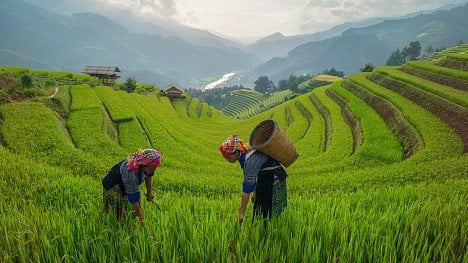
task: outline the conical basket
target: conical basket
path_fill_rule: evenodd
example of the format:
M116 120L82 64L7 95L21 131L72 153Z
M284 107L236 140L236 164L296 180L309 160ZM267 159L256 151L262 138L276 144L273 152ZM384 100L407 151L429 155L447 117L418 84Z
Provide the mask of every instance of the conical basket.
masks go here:
M265 120L258 124L253 130L250 135L249 142L250 147L255 150L262 152L270 156L280 162L283 166L287 167L293 163L297 159L299 155L297 151L291 141L283 131L279 127L277 123L273 120Z

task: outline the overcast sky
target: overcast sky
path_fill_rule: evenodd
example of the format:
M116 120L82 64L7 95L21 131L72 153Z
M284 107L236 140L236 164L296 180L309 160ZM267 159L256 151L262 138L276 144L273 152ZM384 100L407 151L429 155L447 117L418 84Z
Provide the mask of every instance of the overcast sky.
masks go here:
M434 9L449 4L459 4L468 2L468 0L402 0L398 1L386 0L261 0L235 0L231 1L221 0L94 0L100 2L104 2L123 8L129 8L153 17L162 17L172 19L189 26L223 34L227 36L240 37L264 36L279 32L285 35L293 35L307 33L312 33L330 28L341 23L355 21L371 17L386 16L398 16L422 10Z

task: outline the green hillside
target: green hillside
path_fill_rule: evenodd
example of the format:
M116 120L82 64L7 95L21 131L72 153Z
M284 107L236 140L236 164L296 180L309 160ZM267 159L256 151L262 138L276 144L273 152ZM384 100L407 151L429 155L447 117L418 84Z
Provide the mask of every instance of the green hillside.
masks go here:
M451 57L452 55L459 56L461 52L462 53L467 53L468 43L464 43L454 47L450 47L436 52L429 57L428 59L431 60L442 58L447 59L451 59Z
M259 114L241 108L236 114L250 118L241 119L229 117L196 98L171 102L168 98L124 92L101 86L93 88L86 82L42 87L48 92L58 86L58 93L53 97L42 96L0 105L0 262L353 262L468 262L468 71L449 62L454 57L442 56L435 60L410 62L400 67L378 67L371 73L360 73L294 98ZM241 199L242 171L238 164L230 164L219 154L218 146L229 134L236 133L247 142L254 127L261 121L273 118L292 140L300 156L288 169L288 206L284 214L265 225L248 219L241 225L236 224L236 215ZM117 225L111 217L103 218L101 180L111 166L139 148L159 148L163 155L161 166L157 169L153 188L160 211L154 204L142 201L145 223L142 227L131 217ZM252 216L252 204L248 205L246 219ZM453 55L463 61L464 55Z

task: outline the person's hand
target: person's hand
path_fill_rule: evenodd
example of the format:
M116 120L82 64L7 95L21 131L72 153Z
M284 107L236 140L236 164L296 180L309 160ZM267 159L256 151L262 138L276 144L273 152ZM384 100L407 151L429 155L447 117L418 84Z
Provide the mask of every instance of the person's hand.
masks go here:
M147 201L151 201L149 202L153 201L154 197L152 193L153 192L148 192L146 195Z
M244 218L244 214L239 212L237 218L239 224L241 224L242 223Z
M256 195L254 191L251 197L251 202L254 203L256 198Z

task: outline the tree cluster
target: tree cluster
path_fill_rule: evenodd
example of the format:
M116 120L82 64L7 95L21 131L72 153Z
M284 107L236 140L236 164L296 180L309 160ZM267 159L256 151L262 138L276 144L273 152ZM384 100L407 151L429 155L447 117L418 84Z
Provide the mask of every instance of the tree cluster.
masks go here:
M256 91L257 91L261 93L265 93L272 92L276 91L276 87L273 81L269 80L268 76L261 76L253 83L255 84L254 89Z
M225 106L229 100L229 95L232 91L236 90L245 89L245 87L241 85L234 85L236 86L217 87L210 89L206 90L196 89L192 89L192 88L187 90L191 97L198 98L203 102L205 102L212 106L217 108L221 108Z
M408 46L404 47L402 50L398 49L392 52L386 63L386 65L391 66L399 66L410 60L416 60L421 54L421 45L419 41L412 41L414 42L410 42Z
M278 90L286 90L288 89L294 92L299 93L299 84L303 83L303 82L308 80L312 78L312 76L308 74L297 76L291 74L288 79L283 79L278 82Z
M375 66L371 63L366 63L363 68L360 69L361 72L372 72L374 70Z
M125 82L121 85L120 89L127 91L129 93L133 92L135 91L137 86L137 82L135 78L133 77L128 77Z
M322 72L322 74L328 75L335 76L343 78L345 75L343 71L340 71L336 69L333 66L331 69L327 69Z

